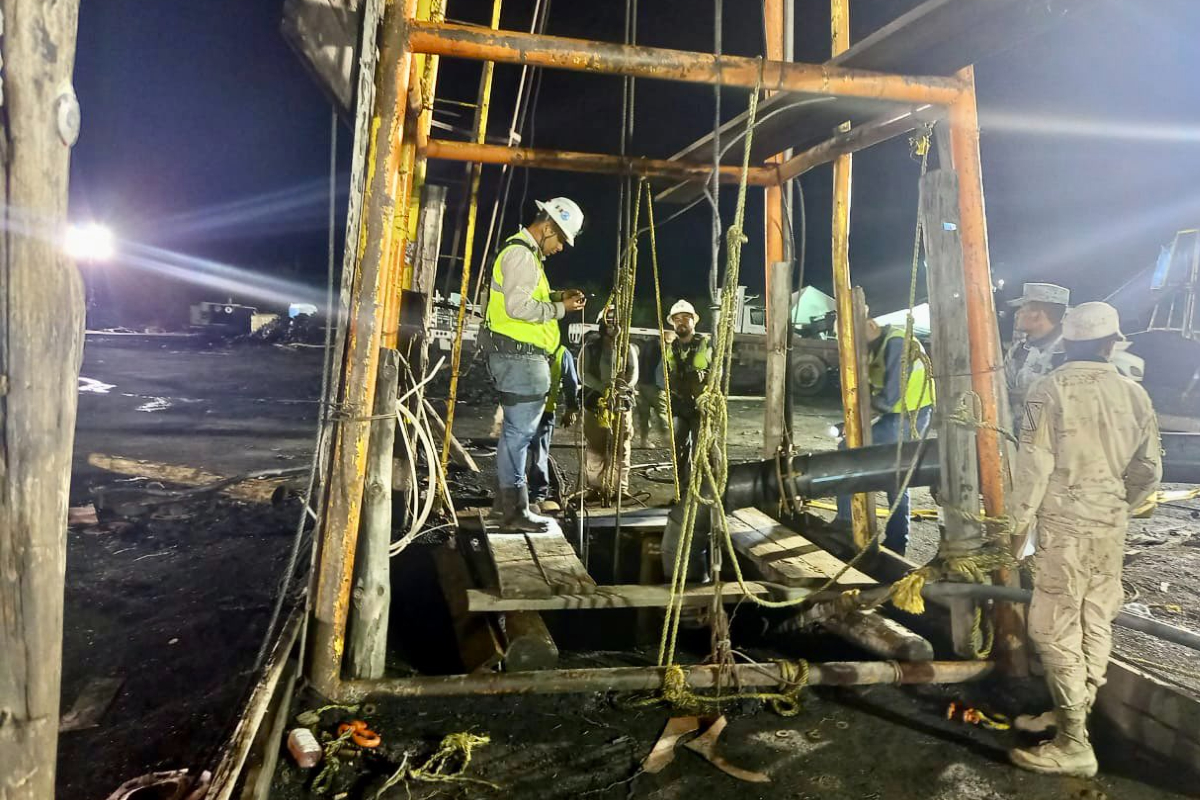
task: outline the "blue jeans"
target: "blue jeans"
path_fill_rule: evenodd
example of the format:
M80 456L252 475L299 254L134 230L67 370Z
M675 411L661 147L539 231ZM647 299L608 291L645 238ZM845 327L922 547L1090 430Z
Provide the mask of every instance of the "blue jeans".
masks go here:
M503 422L497 446L497 483L503 489L518 489L526 485L526 465L530 445L536 434L543 412L550 382L549 363L545 357L494 353L488 355L488 365L496 391L510 395L529 397L541 396L537 399L510 403L502 402Z
M874 422L871 429L873 445L894 444L902 437L905 441L919 438L930 423L932 407L927 405L917 413L917 429L912 431L907 414L892 413L883 415ZM910 527L910 502L908 490L904 492L897 505L895 491L890 489L887 493L888 507L896 506L895 512L887 519L883 545L894 552L903 555L906 551ZM837 521L848 524L851 520L850 496L837 496ZM846 448L844 443L839 444L839 449Z
M535 435L529 447L528 462L528 478L529 494L531 502L541 502L549 496L550 480L549 459L550 447L556 421L555 411L543 413Z

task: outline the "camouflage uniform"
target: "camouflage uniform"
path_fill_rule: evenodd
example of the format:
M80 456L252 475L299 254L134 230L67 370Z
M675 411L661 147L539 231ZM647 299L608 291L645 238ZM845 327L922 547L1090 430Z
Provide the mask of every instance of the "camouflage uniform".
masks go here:
M1027 395L1034 383L1063 363L1065 356L1063 351L1061 327L1056 327L1050 334L1034 341L1024 340L1015 342L1006 354L1004 364L1006 380L1015 427L1019 426L1021 413Z
M1124 544L1130 513L1154 493L1161 478L1161 452L1156 418L1148 395L1138 384L1120 375L1110 362L1069 361L1032 385L1020 417L1021 441L1013 476L1012 512L1017 536L1024 535L1036 519L1039 540L1035 557L1034 592L1029 614L1029 635L1041 655L1063 731L1064 720L1086 740L1085 718L1103 681L1112 645L1111 625L1123 601L1121 581Z

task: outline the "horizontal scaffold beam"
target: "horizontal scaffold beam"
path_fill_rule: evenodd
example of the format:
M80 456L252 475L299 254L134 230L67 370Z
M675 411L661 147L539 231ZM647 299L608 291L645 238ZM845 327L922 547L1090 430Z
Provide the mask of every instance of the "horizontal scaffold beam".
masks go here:
M784 181L798 177L818 166L830 163L840 156L854 153L907 133L927 122L936 119L937 115L931 106L925 105L915 110L896 114L888 114L857 127L837 133L830 138L792 157L778 166L778 179Z
M896 75L830 66L778 61L601 42L509 31L497 31L461 25L415 22L409 28L409 43L413 52L531 66L652 79L753 88L761 84L764 90L902 102L949 105L962 93L963 83L954 77Z
M435 159L577 172L664 178L680 181L708 182L711 178L712 165L582 152L524 148L434 139L427 142L426 157ZM776 184L775 168L750 167L748 171L748 184L764 186ZM741 166L721 166L720 175L722 182L737 183L741 178Z
M587 693L601 691L653 691L662 688L666 669L661 667L625 667L576 669L505 673L478 673L448 676L423 676L377 680L358 680L341 683L338 701L357 702L368 696L418 697L441 696ZM806 685L860 686L868 685L953 684L979 680L989 675L995 665L989 661L924 661L914 662L881 661L877 662L809 662ZM737 664L725 671L710 665L685 667L685 678L692 689L711 689L719 685L738 686L744 689L787 687L794 681L778 662L757 664Z

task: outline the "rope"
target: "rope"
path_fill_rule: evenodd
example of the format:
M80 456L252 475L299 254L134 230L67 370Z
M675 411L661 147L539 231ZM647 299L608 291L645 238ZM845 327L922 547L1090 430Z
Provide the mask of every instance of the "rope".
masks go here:
M421 766L414 768L408 768L408 754L405 755L399 767L380 787L373 796L373 800L379 800L387 790L402 782L410 780L439 783L468 783L487 787L496 790L501 789L498 785L487 781L466 776L465 772L471 762L474 749L490 743L490 737L477 735L466 732L448 734L442 740L437 751ZM462 761L455 770L447 769L455 756L461 756Z
M698 694L691 689L685 669L679 665L669 665L664 672L661 694L635 704L640 706L656 704L662 701L680 712L705 712L722 706L732 701L757 700L768 703L774 712L784 717L798 716L802 709L802 692L807 687L809 676L809 666L807 661L773 660L779 667L783 684L786 688L781 691Z
M680 487L678 473L678 463L671 400L670 373L666 364L668 344L666 338L666 329L663 311L661 285L657 254L653 200L652 193L648 182L642 181L645 189L650 247L655 296L655 307L660 335L660 368L664 377L664 388L667 411L674 492L674 503L680 500Z

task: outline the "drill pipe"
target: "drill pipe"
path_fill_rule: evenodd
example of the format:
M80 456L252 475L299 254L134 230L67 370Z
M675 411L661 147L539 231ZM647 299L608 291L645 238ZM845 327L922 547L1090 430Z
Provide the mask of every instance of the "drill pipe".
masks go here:
M904 442L900 456L900 472L896 470L896 444L883 444L860 448L799 454L786 461L778 463L772 459L730 465L724 504L727 509L775 505L780 499L779 475L789 484L792 497L813 498L893 489L904 477L922 442ZM1163 450L1163 481L1169 483L1200 483L1200 434L1165 432L1161 434ZM935 485L941 480L937 438L930 438L924 444L920 459L909 484L910 488Z

